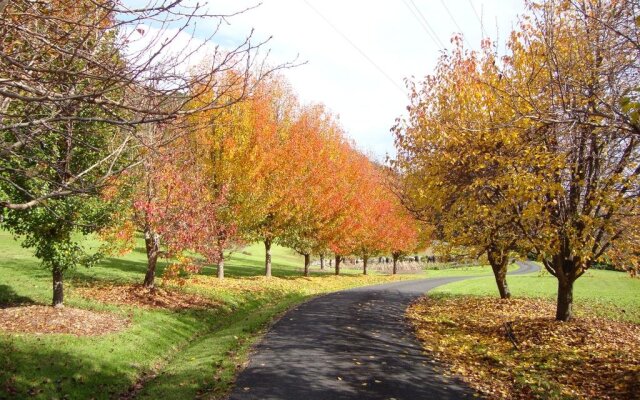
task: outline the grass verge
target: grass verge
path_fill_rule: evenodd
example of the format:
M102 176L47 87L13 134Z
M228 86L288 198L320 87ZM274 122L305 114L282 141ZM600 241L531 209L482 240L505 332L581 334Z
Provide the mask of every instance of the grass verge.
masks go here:
M251 345L276 316L296 304L317 295L352 287L412 278L412 276L361 275L360 271L346 269L341 277L316 272L309 278L301 277L302 258L279 246L273 249L273 278L256 277L263 272L264 249L258 244L231 254L227 262L227 279L220 281L212 276L216 269L209 267L180 287L165 283L161 288L168 293L163 300L185 299L170 293L183 293L203 299L197 307L146 306L128 297L123 301L92 297L87 289L96 288L107 291L110 287L132 288L143 279L146 264L142 242L138 248L126 256L106 259L93 269L79 268L65 275L66 307L112 314L130 321L128 327L117 332L94 336L79 336L67 334L0 333L0 399L84 399L137 398L150 399L221 398L232 383L238 368L245 362ZM0 307L51 303L51 272L40 267L29 251L24 249L5 232L0 233ZM95 240L88 239L88 245L95 245Z

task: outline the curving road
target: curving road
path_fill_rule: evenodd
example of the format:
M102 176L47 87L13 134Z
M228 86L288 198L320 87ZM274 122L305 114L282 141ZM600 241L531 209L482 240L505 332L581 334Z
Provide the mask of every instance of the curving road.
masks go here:
M470 277L456 277L397 282L342 291L316 298L293 309L277 322L256 347L247 368L238 376L235 389L230 396L231 400L268 399L314 400L363 399L407 400L430 399L464 399L473 397L473 391L456 378L443 376L437 363L425 355L420 344L404 321L404 312L410 302L435 287ZM510 274L522 274L538 271L539 267L533 263L522 262L519 269Z

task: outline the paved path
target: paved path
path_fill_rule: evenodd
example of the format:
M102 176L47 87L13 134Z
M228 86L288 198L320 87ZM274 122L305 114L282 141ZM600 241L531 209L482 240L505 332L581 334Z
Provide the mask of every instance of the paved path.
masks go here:
M472 398L474 392L458 379L443 376L436 362L425 355L420 344L404 320L404 312L409 303L432 288L470 277L458 277L407 281L359 288L326 295L307 302L290 311L275 324L256 347L248 366L239 376L234 390L230 396L231 400L268 399L290 400L389 399L403 400L436 399L459 399ZM534 263L520 263L520 268L514 274L535 272L539 269Z

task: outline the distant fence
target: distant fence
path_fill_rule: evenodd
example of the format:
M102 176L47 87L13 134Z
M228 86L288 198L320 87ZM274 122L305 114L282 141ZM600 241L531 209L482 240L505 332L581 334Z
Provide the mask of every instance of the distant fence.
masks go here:
M426 265L425 263L412 261L398 261L397 264L397 273L407 274L418 273L424 270ZM368 265L368 270L376 271L378 272L390 274L393 272L393 263L373 263Z
M467 268L477 266L482 264L477 260L473 260L450 262L434 262L434 257L421 257L419 261L415 261L414 257L407 257L402 260L397 262L397 273L408 274L419 273L426 270L457 269ZM393 273L393 263L391 258L383 257L374 257L369 260L368 265L368 271L374 271L387 274ZM320 264L319 260L315 260L311 263L315 272L322 272L333 273L334 270L333 259L326 258L324 264L324 271L318 268ZM342 261L342 268L349 269L363 269L363 259L347 258Z

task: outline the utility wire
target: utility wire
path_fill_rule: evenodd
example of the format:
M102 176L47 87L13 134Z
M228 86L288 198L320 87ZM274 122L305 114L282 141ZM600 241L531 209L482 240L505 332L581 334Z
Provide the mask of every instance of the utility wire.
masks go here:
M484 27L483 24L482 19L475 8L472 2L472 0L468 0L469 3L477 19L480 24L481 32L483 39L485 35L484 31Z
M434 29L433 29L428 21L419 8L415 3L414 0L409 0L416 10L425 24L433 34L434 36L440 44L443 49L447 47L443 44L443 43L438 36L438 35Z
M414 8L412 8L406 0L403 0L403 2L419 23L428 35L435 45L441 49L445 49L446 47L432 28L428 21L424 16L413 0L409 0Z
M464 34L463 30L458 24L454 16L446 5L445 1L444 0L440 0L441 3L447 13L458 30L462 35L464 40L469 48L471 48L471 46L465 34Z
M312 10L322 19L339 35L347 42L374 67L394 86L404 94L407 92L376 63L362 50L340 30L326 17L317 9L313 6L306 0L303 2Z

